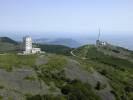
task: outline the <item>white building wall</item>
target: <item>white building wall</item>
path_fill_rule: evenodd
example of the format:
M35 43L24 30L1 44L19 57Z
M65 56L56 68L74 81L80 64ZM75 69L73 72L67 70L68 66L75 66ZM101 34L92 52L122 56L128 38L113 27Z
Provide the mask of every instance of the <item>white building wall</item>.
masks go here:
M27 36L23 38L24 48L25 53L32 53L32 38L28 36Z
M41 49L42 48L33 48L32 45L32 38L29 36L27 36L23 38L23 45L24 49L23 54L35 54L40 53L44 53L46 52L42 52Z

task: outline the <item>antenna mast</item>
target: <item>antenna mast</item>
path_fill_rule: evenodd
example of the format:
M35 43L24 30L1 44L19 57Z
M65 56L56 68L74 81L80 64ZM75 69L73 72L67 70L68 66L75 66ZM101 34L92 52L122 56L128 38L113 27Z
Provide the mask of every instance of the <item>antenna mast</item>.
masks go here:
M100 38L101 32L99 27L99 29L98 40L100 40Z

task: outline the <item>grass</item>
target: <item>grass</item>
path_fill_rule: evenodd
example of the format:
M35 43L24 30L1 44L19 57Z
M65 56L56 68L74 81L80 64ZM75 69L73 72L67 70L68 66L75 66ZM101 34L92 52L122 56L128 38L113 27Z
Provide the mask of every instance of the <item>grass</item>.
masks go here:
M35 95L33 96L27 96L26 100L67 100L65 96L60 96L46 95Z
M61 90L63 94L67 96L68 98L69 96L69 100L101 100L99 96L97 96L95 92L94 92L89 84L83 83L77 80L75 80L71 82L70 83L65 85L66 86L63 86Z
M28 99L26 100L44 100L42 99L47 100L68 100L69 97L69 100L88 100L89 97L89 100L100 100L100 97L97 96L95 92L94 92L89 84L86 84L81 82L77 80L71 81L73 80L70 80L65 77L64 68L64 67L67 63L67 58L63 56L54 56L50 57L47 63L43 65L37 67L36 65L36 69L35 69L37 73L39 79L44 81L47 85L51 87L51 84L49 83L54 82L52 83L56 86L51 88L55 90L55 87L61 90L62 94L60 96L46 95L38 95L40 94L33 96L35 95L26 98ZM64 92L64 91L68 93L66 95Z
M114 94L117 100L121 100L125 99L128 100L132 100L133 96L133 75L132 77L133 69L133 63L125 59L118 58L113 56L106 55L102 52L98 50L97 49L95 46L91 46L88 48L82 47L76 50L74 53L79 56L88 58L89 59L85 60L78 59L81 63L82 64L86 65L86 68L90 69L90 67L92 67L100 73L108 78L110 84L113 89L113 90L110 92Z
M0 95L0 100L3 100L3 96Z
M5 87L2 85L0 85L0 89L4 89Z
M33 76L27 76L23 79L26 80L33 81L37 79Z
M133 84L133 79L132 75L133 71L133 68L125 67L125 70L121 70L120 68L117 68L113 66L103 63L99 62L96 62L92 60L87 60L82 62L86 63L87 66L87 63L89 68L92 67L100 73L105 76L109 79L109 82L111 86L113 89L113 91L111 91L115 96L118 99L116 100L120 100L126 98L128 99L126 100L132 100L133 96L132 93L133 95L133 86L132 82ZM131 91L127 91L126 87L127 88L129 88L127 89Z
M42 49L44 51L48 53L51 53L63 55L70 56L70 51L73 49L66 46L60 45L53 45L43 44L39 44L38 47Z
M82 58L83 57L88 58L88 60L90 60L101 63L111 66L112 66L121 70L124 70L126 66L127 67L132 68L133 64L133 63L127 60L119 58L112 56L106 55L102 52L98 50L97 49L95 46L91 46L88 48L82 47L76 50L74 53ZM84 51L86 51L86 52L84 55Z
M18 67L27 66L31 66L35 65L35 61L37 56L35 55L22 55L10 54L6 54L4 55L0 55L0 67L6 69L10 71L11 69L12 71L12 68L17 67L20 68Z
M53 56L49 58L48 63L46 64L44 64L40 66L38 66L36 70L37 70L37 74L40 79L44 81L48 84L51 82L55 82L56 85L58 85L62 83L63 81L59 79L64 78L64 74L63 69L66 63L67 63L67 59L63 56L56 56L56 54L53 58Z
M86 84L81 82L77 80L74 80L70 82L62 86L61 85L61 90L62 94L60 95L55 96L48 94L50 95L38 95L40 94L32 96L27 96L27 100L101 100L99 96L97 96L95 92L94 92L89 84Z

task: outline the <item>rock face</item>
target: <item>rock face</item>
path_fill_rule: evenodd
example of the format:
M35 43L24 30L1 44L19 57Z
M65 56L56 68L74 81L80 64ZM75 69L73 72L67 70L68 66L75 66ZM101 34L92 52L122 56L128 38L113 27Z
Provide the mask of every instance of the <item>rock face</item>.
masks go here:
M4 70L0 69L0 86L3 86L3 89L0 89L0 96L1 94L4 98L6 100L6 98L12 98L14 100L19 100L19 98L23 98L23 99L20 100L24 100L24 97L26 94L30 94L34 95L40 93L40 91L42 91L40 88L40 84L36 77L36 76L35 72L31 69L20 69L10 72L8 72ZM45 91L43 91L45 93L47 89L47 86L45 85L43 85L45 89ZM29 78L28 80L28 77L32 77L32 79Z
M98 90L96 90L97 94L101 97L102 100L115 100L115 99L114 95L110 92L112 89L109 84L107 79L105 78L107 77L105 77L99 73L92 69L91 68L91 72L90 73L82 68L82 67L79 63L74 60L70 60L66 68L65 69L66 77L70 78L72 80L76 79L81 80L81 81L89 84L95 89L95 88L97 84L97 82L101 82L99 83L106 86L102 89Z

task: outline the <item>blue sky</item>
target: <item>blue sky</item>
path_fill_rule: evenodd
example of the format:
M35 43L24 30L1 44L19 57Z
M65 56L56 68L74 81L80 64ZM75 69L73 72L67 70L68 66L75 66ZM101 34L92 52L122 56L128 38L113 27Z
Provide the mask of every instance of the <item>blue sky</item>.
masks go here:
M15 32L62 32L79 33L94 32L98 30L98 27L101 27L102 31L111 32L127 32L132 33L133 31L133 0L0 0L0 31L3 32Z

